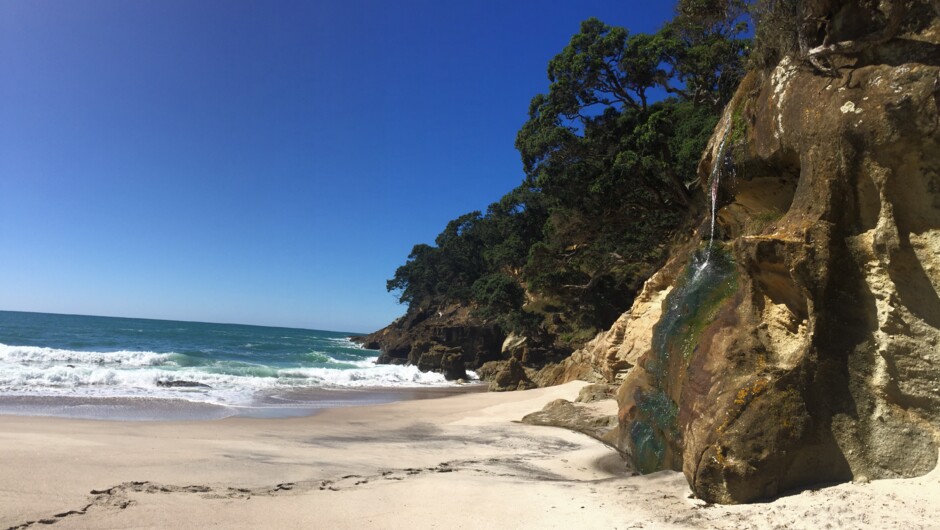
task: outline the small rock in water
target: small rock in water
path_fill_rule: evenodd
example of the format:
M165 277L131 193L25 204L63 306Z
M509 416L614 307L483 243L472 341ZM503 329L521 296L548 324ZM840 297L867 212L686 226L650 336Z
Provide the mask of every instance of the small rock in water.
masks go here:
M192 381L180 380L161 380L156 382L158 387L179 387L202 388L211 388L210 386L202 383Z

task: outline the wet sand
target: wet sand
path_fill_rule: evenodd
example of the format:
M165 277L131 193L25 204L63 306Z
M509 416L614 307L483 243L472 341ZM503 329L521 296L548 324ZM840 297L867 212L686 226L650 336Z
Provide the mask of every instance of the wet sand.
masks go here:
M67 396L0 396L0 415L37 416L49 416L66 418L120 421L176 421L215 420L234 416L264 418L282 418L314 415L326 409L384 404L393 402L436 398L486 391L486 385L478 383L447 387L385 388L301 389L272 392L257 397L254 403L247 405L223 405L190 400L140 397L110 397L102 398Z

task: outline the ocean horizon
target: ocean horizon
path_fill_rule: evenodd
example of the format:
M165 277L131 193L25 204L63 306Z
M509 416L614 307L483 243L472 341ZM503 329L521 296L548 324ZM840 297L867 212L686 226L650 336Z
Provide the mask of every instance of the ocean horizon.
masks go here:
M420 372L415 366L376 365L376 351L365 349L349 340L355 333L295 328L134 318L0 311L0 414L50 415L104 419L161 419L223 417L235 415L260 416L304 415L321 408L391 401L403 398L415 389L456 387L440 374Z

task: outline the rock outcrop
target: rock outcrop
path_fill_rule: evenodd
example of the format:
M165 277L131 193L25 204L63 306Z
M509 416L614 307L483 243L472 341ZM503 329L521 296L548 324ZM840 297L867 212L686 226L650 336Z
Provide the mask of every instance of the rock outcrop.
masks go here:
M618 393L621 445L640 470L682 469L697 496L711 502L748 502L819 482L916 476L935 467L940 439L940 105L940 23L931 11L914 9L897 37L850 56L829 56L834 76L788 57L770 71L750 72L727 108L699 169L704 189L716 179L717 225L714 245L708 244L709 224L702 226L702 244L677 249L667 269L650 280L629 313L546 378L558 383L591 370L603 381L623 380ZM853 20L850 3L844 3L841 20Z
M585 386L581 389L575 402L559 399L547 403L542 410L524 416L521 421L528 424L561 427L583 433L610 445L614 445L619 437L618 432L617 408L611 385L599 383Z
M448 380L466 379L466 369L476 369L489 361L501 359L501 345L506 338L496 326L481 321L473 316L470 308L455 306L443 308L409 310L407 314L381 330L366 336L351 339L366 348L382 351L377 362L384 364L413 364L423 371L435 371L443 373Z
M499 392L504 391L525 390L535 388L538 386L530 377L529 372L516 357L512 357L507 361L491 361L484 364L476 372L482 380L490 382L488 390Z

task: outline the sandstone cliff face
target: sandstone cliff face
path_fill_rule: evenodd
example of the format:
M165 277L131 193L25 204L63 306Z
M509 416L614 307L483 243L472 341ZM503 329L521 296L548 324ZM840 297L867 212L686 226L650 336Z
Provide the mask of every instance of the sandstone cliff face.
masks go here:
M620 443L642 470L682 469L698 497L714 502L745 502L819 482L921 475L935 466L940 438L940 67L940 21L930 23L852 57L833 57L837 78L787 58L771 71L750 73L726 111L699 169L706 190L717 175L717 241L708 252L708 222L702 227L702 244L678 249L666 269L651 279L629 313L566 363L543 375L553 383L586 373L607 381L624 380L619 391Z

